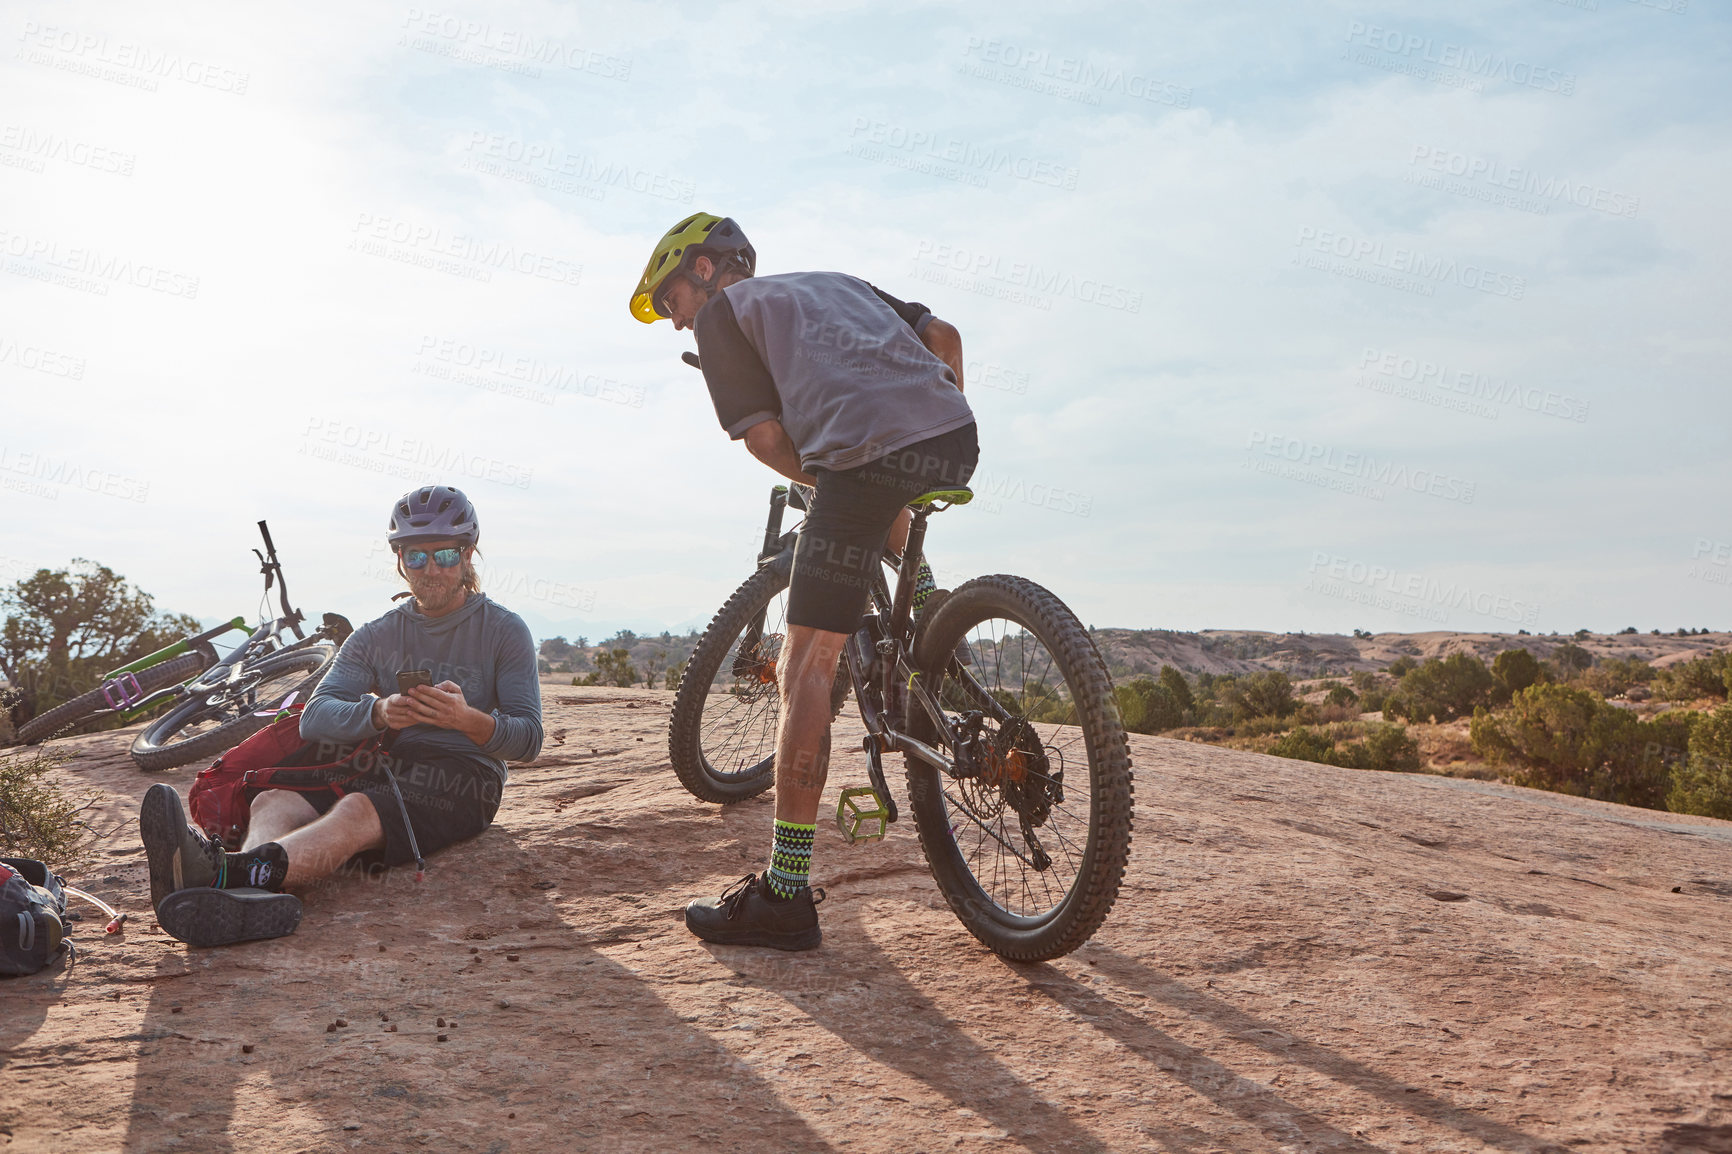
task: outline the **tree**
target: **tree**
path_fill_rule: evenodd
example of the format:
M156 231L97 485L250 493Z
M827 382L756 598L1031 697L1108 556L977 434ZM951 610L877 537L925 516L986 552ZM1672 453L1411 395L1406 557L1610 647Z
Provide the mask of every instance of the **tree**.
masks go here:
M1673 770L1666 808L1672 811L1732 820L1732 705L1724 705L1697 722L1690 737L1687 761Z
M184 614L157 614L151 595L130 586L125 578L104 566L79 557L66 569L41 569L0 593L0 606L9 611L0 633L0 670L27 701L26 712L38 713L93 687L104 672L148 654L189 633L201 631L197 619Z
M1515 648L1499 653L1492 663L1492 673L1501 686L1505 700L1540 680L1543 672L1539 662L1526 648Z
M1159 682L1173 698L1181 714L1191 713L1195 708L1196 702L1189 684L1182 671L1170 665L1163 665L1159 674Z
M1392 676L1398 680L1402 679L1410 672L1417 668L1418 664L1411 656L1403 656L1398 658L1388 666L1387 671Z
M657 676L666 664L666 651L657 648L644 662L645 670L644 674L646 688L654 688Z
M1482 661L1468 653L1456 653L1444 660L1432 659L1403 676L1395 692L1384 703L1384 715L1387 720L1426 721L1448 721L1471 713L1477 705L1486 704L1492 700L1498 683Z
M1116 687L1114 692L1125 727L1133 732L1153 734L1175 728L1183 723L1183 711L1163 680L1158 682L1145 676Z
M629 651L623 648L601 649L594 655L595 671L586 675L580 680L574 679L574 684L628 687L635 685L638 679L637 671L630 661Z
M1589 651L1573 643L1565 643L1553 652L1551 660L1566 677L1592 667L1594 658Z
M1284 718L1297 710L1299 705L1293 694L1292 684L1286 673L1276 670L1267 670L1253 673L1228 685L1219 696L1218 701L1231 712L1236 720L1264 717Z

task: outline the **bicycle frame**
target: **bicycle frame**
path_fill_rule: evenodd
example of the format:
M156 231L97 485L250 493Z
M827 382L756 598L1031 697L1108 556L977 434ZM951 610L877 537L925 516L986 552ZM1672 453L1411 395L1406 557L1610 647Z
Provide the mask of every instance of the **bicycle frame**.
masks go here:
M898 819L898 810L883 773L882 756L895 751L917 758L950 777L957 773L954 758L903 731L906 709L915 704L928 716L943 746L954 747L952 718L920 678L913 656L912 602L931 506L914 507L905 548L900 555L886 548L882 562L895 568L897 579L892 593L881 568L873 573L869 606L859 629L844 644L843 653L867 735L862 744L869 759L869 777L890 822ZM791 563L798 530L780 531L785 507L808 508L810 489L798 484L792 491L784 485L774 488L759 564ZM962 667L956 667L956 679L976 691L971 694L997 722L1006 722L1011 715ZM748 634L762 632L762 615L748 627Z

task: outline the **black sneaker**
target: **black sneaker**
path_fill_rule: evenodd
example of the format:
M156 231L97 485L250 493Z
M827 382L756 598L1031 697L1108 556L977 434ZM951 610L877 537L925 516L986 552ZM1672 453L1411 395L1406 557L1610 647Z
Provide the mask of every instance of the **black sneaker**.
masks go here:
M222 848L189 825L180 797L171 785L159 783L150 787L142 801L140 813L140 834L147 855L153 911L174 891L213 885L220 874L225 856Z
M250 888L218 889L206 886L181 890L168 895L157 907L157 921L164 931L187 944L200 947L221 946L249 940L280 937L292 933L301 919L302 905L294 895Z
M694 901L687 906L685 916L687 928L703 940L719 944L760 946L789 951L813 949L821 943L821 935L815 905L823 900L823 891L803 886L792 899L782 900L771 897L767 891L767 883L753 873L733 883L717 901Z

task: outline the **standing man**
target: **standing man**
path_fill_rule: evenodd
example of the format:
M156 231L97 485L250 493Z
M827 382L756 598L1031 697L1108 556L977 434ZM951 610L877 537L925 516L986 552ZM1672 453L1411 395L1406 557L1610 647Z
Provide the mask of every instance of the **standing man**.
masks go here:
M964 486L979 459L974 416L962 393L963 365L960 335L921 304L902 302L856 277L834 272L799 272L755 278L755 251L734 220L700 212L679 222L659 241L631 298L631 313L645 323L671 318L677 329L693 328L708 389L722 427L760 461L787 478L816 488L797 546L789 590L788 633L777 669L782 705L776 752L776 814L769 868L716 901L695 901L686 908L686 925L703 940L795 950L817 947L822 937L807 877L830 753L830 689L845 638L857 629L869 598L869 579L888 540L900 549L908 531L907 503L924 491ZM927 572L916 602L932 585Z
M495 816L507 774L505 762L537 757L543 736L536 650L523 620L481 593L473 561L478 541L478 517L468 497L451 486L423 486L394 502L387 536L412 597L349 636L300 718L300 737L336 749L386 733L389 752L372 772L349 785L353 792L265 790L252 799L248 834L240 852L226 853L188 824L179 796L170 784L153 785L142 802L140 821L158 922L170 935L194 945L209 946L291 933L301 918L301 903L287 890L307 888L357 855L389 867L403 864L485 831ZM399 693L399 672L426 682Z

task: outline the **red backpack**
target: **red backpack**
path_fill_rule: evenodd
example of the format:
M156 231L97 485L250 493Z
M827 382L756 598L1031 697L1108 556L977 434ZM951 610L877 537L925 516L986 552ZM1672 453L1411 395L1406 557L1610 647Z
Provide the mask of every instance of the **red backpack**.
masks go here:
M199 772L188 797L193 822L228 848L238 848L243 842L250 819L250 803L259 793L271 788L307 792L329 790L342 797L350 783L375 769L384 751L382 736L371 737L355 746L303 741L298 730L303 704L283 710L270 725L252 735ZM334 754L340 755L334 760L320 761Z

